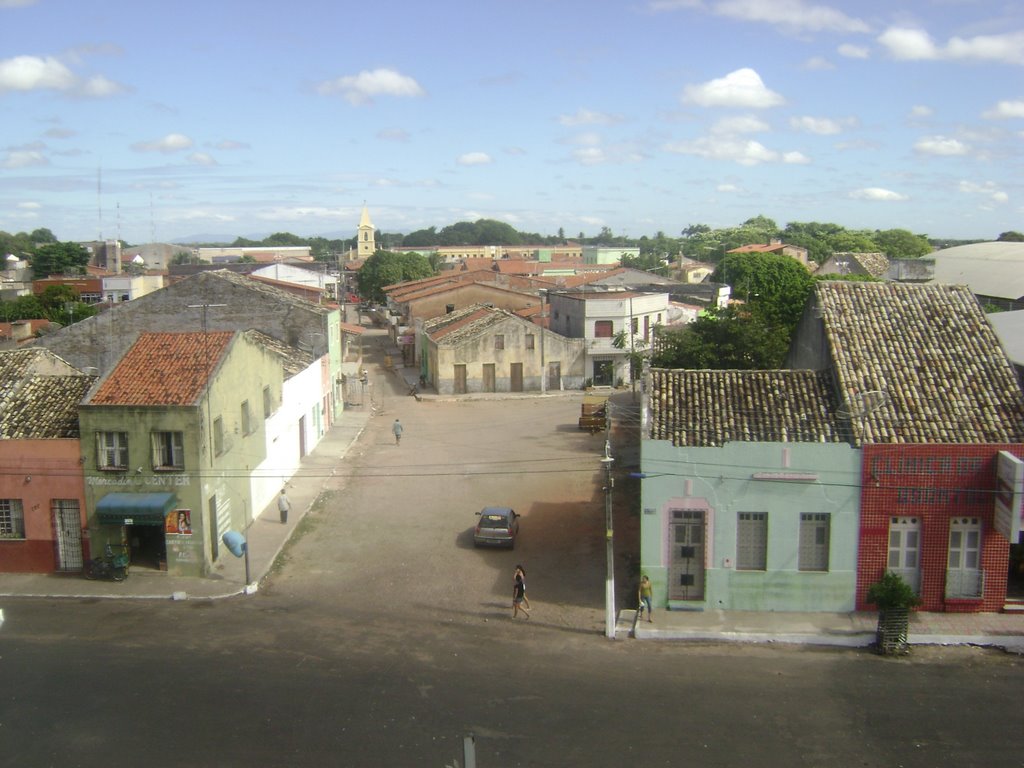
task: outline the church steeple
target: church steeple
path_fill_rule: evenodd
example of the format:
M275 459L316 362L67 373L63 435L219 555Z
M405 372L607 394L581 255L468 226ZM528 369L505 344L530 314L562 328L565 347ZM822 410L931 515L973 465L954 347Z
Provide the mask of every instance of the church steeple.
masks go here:
M373 255L377 249L375 239L375 229L370 219L366 204L364 203L358 228L357 241L357 258L364 259Z

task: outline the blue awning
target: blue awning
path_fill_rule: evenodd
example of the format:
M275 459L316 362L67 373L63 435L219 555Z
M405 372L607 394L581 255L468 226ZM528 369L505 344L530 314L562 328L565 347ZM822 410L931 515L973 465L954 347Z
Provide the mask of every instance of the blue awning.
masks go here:
M97 517L100 524L117 525L163 525L167 514L178 505L175 493L109 493L100 500L96 507Z

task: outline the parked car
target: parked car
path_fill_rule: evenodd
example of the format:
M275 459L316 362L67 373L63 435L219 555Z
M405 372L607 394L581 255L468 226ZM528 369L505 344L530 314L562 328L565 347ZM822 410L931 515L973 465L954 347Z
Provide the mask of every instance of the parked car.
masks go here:
M477 514L479 519L474 532L474 546L490 545L514 548L519 529L519 516L510 507L485 507Z

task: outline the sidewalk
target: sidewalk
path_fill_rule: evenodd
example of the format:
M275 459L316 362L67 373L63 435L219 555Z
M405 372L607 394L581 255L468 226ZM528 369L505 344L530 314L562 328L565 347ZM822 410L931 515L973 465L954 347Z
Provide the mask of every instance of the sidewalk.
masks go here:
M296 528L320 495L326 481L336 470L338 464L363 432L372 414L368 407L348 407L310 454L303 458L300 468L286 484L288 496L293 505L287 525L280 524L276 499L251 524L245 535L248 543L251 587L247 590L244 558L235 558L221 543L222 553L213 572L207 578L177 577L156 570L132 569L127 580L120 582L87 580L79 574L16 574L0 573L0 597L148 599L167 599L224 598L255 591L256 585L266 574Z
M702 641L756 643L777 643L866 648L874 642L877 617L875 612L820 613L720 611L663 611L655 611L653 623L643 619L636 623L635 638L642 640ZM1013 653L1024 654L1024 613L942 613L912 612L907 642L912 645L971 645L1000 648ZM633 633L635 609L619 611L616 627L616 639L629 638Z

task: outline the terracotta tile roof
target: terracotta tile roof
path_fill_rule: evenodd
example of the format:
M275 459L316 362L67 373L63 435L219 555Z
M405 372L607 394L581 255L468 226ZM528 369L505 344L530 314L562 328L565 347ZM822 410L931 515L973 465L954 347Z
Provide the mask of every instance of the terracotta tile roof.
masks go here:
M651 369L650 438L670 441L676 446L699 447L720 447L729 442L804 442L837 443L845 441L841 423L836 417L829 375L824 372L788 370L757 371L737 370L677 370Z
M78 436L78 405L96 378L82 374L61 358L44 349L25 349L0 352L0 439L15 439L74 438Z
M290 378L307 369L314 361L313 353L297 348L255 329L250 329L243 334L255 344L265 347L280 358L285 372L285 379Z
M23 386L14 391L6 391L0 402L0 439L50 439L79 437L79 405L96 379L96 376L76 375L33 375L23 381Z
M234 336L233 332L142 333L87 402L92 405L195 405L206 387L212 371L218 366Z
M813 312L822 318L832 369L851 421L857 443L1024 443L1024 395L1014 376L1013 368L983 312L968 286L833 281L816 283Z
M424 322L423 329L430 339L436 342L456 343L460 340L477 334L513 315L503 310L487 307L477 304Z

